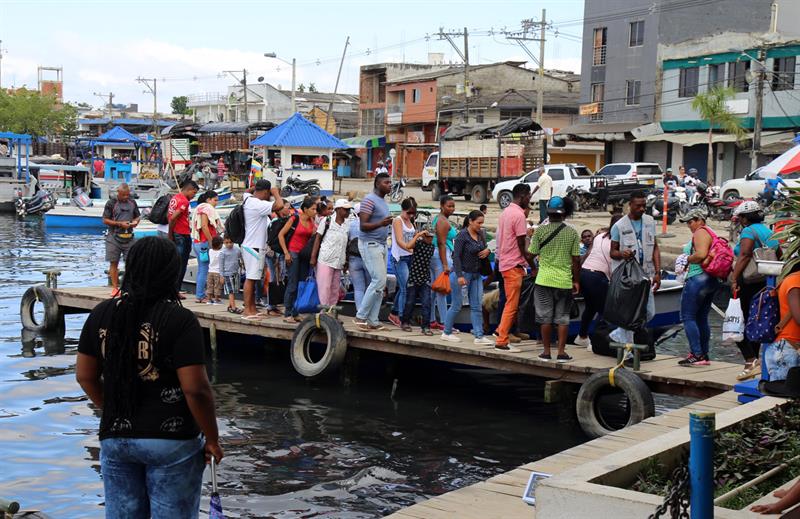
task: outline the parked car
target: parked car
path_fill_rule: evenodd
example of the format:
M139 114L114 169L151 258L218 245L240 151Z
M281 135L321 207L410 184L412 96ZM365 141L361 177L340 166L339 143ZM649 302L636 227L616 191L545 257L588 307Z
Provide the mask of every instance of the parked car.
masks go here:
M543 166L553 181L553 196L565 196L569 187L589 189L592 172L588 167L580 164L550 164ZM538 179L541 173L541 168L537 168L521 177L501 182L496 185L492 192L492 196L502 208L506 208L513 200L512 191L515 186L520 183L526 183L530 185L532 190L535 189ZM533 195L533 200L538 200L538 193Z
M615 163L607 164L594 174L598 176L604 176L617 179L634 178L638 179L640 183L649 184L659 187L663 187L663 172L659 164L655 163L639 162L632 162L630 163Z
M737 178L728 180L723 183L720 189L723 201L733 198L754 198L765 189L765 179L761 173L764 168L758 168L747 175L743 178ZM780 175L786 182L789 187L800 187L800 171L793 173Z

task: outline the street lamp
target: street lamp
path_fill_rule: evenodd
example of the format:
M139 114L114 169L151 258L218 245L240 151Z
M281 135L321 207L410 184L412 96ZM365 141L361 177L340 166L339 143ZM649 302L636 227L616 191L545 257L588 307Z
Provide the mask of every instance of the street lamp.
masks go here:
M264 53L264 57L277 59L283 62L292 66L292 72L291 95L291 104L292 116L296 111L295 88L296 68L296 59L293 57L291 63L277 56L276 52L267 52L269 53Z

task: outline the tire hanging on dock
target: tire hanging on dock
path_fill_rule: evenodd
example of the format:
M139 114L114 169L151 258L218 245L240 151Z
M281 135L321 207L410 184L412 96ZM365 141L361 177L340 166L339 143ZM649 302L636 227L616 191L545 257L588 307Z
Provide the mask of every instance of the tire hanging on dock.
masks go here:
M318 313L305 318L298 326L293 335L291 345L291 361L296 371L304 377L313 378L323 377L336 372L343 361L345 357L347 347L345 330L340 322L330 315L323 313ZM327 340L324 351L318 361L313 360L311 354L312 340L318 333L323 333L327 336Z
M50 332L63 329L64 323L64 318L57 301L51 289L43 285L36 285L26 290L21 300L20 307L20 317L22 325L24 329L36 332ZM41 303L44 308L44 316L41 323L36 320L35 311L35 306L37 302Z
M611 387L616 387L623 391L628 400L630 413L625 428L655 415L654 399L650 390L640 377L627 369L615 369L594 374L581 385L577 398L576 411L578 420L583 431L592 438L597 438L618 430L608 425L602 416L598 407L600 403L598 399L602 390Z

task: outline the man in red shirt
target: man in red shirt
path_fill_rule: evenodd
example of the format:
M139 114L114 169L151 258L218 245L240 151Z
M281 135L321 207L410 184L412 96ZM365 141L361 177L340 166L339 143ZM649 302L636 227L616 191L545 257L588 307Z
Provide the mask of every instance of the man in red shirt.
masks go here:
M496 241L497 245L496 252L499 264L499 270L503 278L506 300L500 323L497 329L498 338L495 345L497 349L509 352L519 352L520 350L509 345L509 332L516 321L523 278L525 274L525 268L527 263L534 269L533 256L526 250L527 222L525 216L525 210L529 207L531 196L530 185L521 182L512 190L513 202L501 213L498 223Z
M193 199L199 189L198 185L194 180L189 180L181 185L181 190L178 194L174 195L170 201L168 212L168 219L169 225L168 238L174 242L177 248L181 263L181 267L177 284L179 291L186 272L188 262L192 248L192 243L189 219L189 201Z

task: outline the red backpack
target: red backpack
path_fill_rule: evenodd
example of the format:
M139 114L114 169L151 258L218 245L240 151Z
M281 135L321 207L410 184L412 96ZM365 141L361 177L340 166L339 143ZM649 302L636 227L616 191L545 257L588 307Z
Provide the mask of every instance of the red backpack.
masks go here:
M719 237L709 228L705 226L703 228L709 233L712 239L712 243L709 249L708 258L711 260L702 264L703 270L708 274L717 278L726 279L730 274L733 268L734 260L734 255L727 239Z

